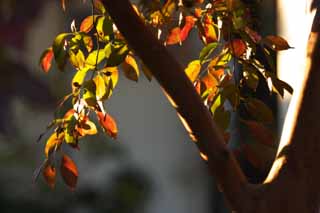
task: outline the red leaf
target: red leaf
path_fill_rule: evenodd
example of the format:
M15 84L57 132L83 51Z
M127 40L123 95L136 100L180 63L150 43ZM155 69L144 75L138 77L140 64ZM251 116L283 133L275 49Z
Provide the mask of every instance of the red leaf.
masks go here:
M54 167L51 165L47 164L43 170L43 174L44 178L49 186L50 188L54 188L56 179L56 171L55 167Z
M72 190L74 190L77 184L78 175L78 171L76 165L70 157L66 155L63 155L61 162L61 174L64 181L71 189Z
M166 44L169 45L173 45L181 42L181 40L180 35L181 31L179 27L176 27L172 29L169 34L166 40Z
M186 16L185 19L185 24L181 30L180 34L180 38L182 42L183 41L188 37L189 33L193 27L195 23L195 18L192 16Z
M108 135L113 138L116 138L117 136L118 131L116 122L115 121L109 114L103 114L102 112L98 111L96 113L100 124Z
M54 54L51 46L50 48L46 49L43 53L40 58L40 65L42 69L45 73L48 73L49 69L50 69L52 64L52 61Z
M231 53L237 57L239 57L243 55L246 51L247 46L246 45L244 41L240 39L236 39L232 40L229 44L229 47L231 51Z

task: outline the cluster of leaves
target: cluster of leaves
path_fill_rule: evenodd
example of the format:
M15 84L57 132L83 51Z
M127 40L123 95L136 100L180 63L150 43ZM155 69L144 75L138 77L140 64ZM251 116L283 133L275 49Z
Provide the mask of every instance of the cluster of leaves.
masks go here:
M264 102L255 98L254 94L261 80L267 81L271 92L275 92L283 96L285 89L292 94L292 89L289 85L277 78L271 55L273 51L278 51L291 48L283 38L276 36L269 36L263 37L252 28L250 8L239 0L215 0L208 2L201 0L167 0L163 2L158 0L143 1L137 6L133 5L136 12L147 25L155 30L159 39L166 45L173 45L180 44L186 40L193 29L197 30L200 40L205 44L197 59L190 62L184 71L212 114L213 118L224 133L228 142L231 112L237 110L241 104L250 115L250 119L242 119L244 123L262 143L271 144L265 136L269 131L266 126L274 121L272 112ZM92 121L92 114L106 133L112 138L116 138L118 129L115 120L104 108L104 104L110 97L118 81L119 65L127 78L134 81L138 81L139 69L136 57L114 24L100 0L92 0L92 14L82 20L79 31L73 21L71 25L71 32L59 34L54 40L52 46L45 50L40 59L40 65L45 73L50 71L53 59L59 70L63 72L67 64L71 64L75 71L71 84L71 93L63 98L58 107L64 106L69 100L73 106L61 116L57 116L47 128L55 128L46 143L45 150L46 159L38 173L42 172L49 186L54 187L56 174L55 167L55 153L61 149L63 142L73 148L79 148L79 139L87 135L93 135L97 133L96 123ZM69 156L63 153L61 163L61 175L69 187L75 187L78 174L76 166ZM259 61L257 54L257 48L262 49L269 62L268 66ZM235 65L241 65L242 77L240 81L235 81ZM151 73L143 67L142 71L150 81ZM248 88L253 93L243 93L242 87ZM65 1L61 0L62 4L65 10Z
M269 87L270 93L274 92L283 97L285 90L291 94L294 90L285 82L277 78L272 55L276 52L291 48L285 39L274 35L262 36L254 29L255 25L251 9L252 5L245 4L240 0L215 0L207 2L203 0L183 1L168 0L163 4L159 6L158 1L153 1L153 10L148 10L149 16L148 23L158 30L158 36L165 31L165 45L183 44L192 30L196 30L204 46L200 53L198 58L190 62L186 68L185 72L210 111L215 121L224 133L226 142L228 142L229 138L231 111L237 111L240 107L246 111L246 117L240 119L241 123L245 125L256 141L265 145L275 147L274 135L268 127L274 121L272 110L262 101L256 97L256 91L260 82L265 81ZM248 146L244 146L245 154L250 162L259 167L253 150ZM264 64L258 54L262 54L268 63ZM165 27L173 24L174 26L169 29ZM241 76L239 80L235 80L237 75Z

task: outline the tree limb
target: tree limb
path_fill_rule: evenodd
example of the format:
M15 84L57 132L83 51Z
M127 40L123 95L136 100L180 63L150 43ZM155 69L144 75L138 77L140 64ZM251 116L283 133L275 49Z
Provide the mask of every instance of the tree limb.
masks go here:
M190 81L184 73L184 69L170 54L167 50L156 38L136 14L128 0L103 0L103 2L118 28L134 51L138 55L151 71L162 87L175 103L178 112L190 127L191 133L197 141L196 143L200 151L208 156L208 162L210 170L213 173L231 206L236 209L250 205L249 198L246 194L247 181L233 155L228 149L220 132L214 122L207 108L205 107Z

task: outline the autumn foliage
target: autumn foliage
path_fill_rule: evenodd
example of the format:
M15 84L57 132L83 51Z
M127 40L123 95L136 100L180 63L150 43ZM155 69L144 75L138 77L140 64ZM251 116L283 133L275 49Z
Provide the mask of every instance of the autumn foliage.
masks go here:
M205 105L209 109L213 119L224 134L227 144L230 137L230 126L231 114L241 107L249 116L241 118L241 125L245 125L256 142L269 146L275 146L274 135L268 126L274 121L271 109L254 95L261 81L268 83L270 93L277 93L283 96L285 91L292 93L292 88L285 82L277 78L272 61L272 52L284 50L291 48L285 39L274 35L262 36L256 31L254 22L251 17L250 6L239 0L218 0L209 2L201 0L191 1L165 0L167 1L143 1L138 5L133 5L136 12L164 45L181 45L188 40L189 35L194 32L202 43L203 47L198 57L188 63L185 69L185 73L189 78ZM44 51L40 59L40 65L45 74L52 70L53 60L60 71L65 71L66 65L70 64L74 70L67 70L74 73L70 88L70 94L66 95L58 105L58 111L69 106L68 110L55 118L47 127L54 130L45 145L45 160L40 170L49 186L54 188L56 173L56 152L63 152L60 161L60 172L65 182L71 189L75 189L78 176L78 170L72 159L64 153L62 144L66 144L75 149L79 149L79 140L88 135L95 135L99 129L98 124L109 137L116 138L118 133L116 121L104 107L104 103L108 101L117 85L119 72L123 73L128 79L137 82L142 72L149 80L153 76L143 64L139 65L137 57L117 28L100 0L94 0L91 6L94 12L83 19L78 27L72 21L71 32L58 34L51 45ZM247 158L254 166L261 167L259 161L254 157L258 152L254 149L252 144L240 146ZM258 49L268 60L269 64L264 64L257 56ZM62 0L62 9L67 10L66 2ZM237 81L235 75L240 72L242 77ZM235 68L240 66L240 71Z

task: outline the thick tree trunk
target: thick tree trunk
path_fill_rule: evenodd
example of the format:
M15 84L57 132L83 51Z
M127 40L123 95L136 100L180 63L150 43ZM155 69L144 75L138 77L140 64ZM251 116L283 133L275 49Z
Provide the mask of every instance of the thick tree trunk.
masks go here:
M317 212L319 200L320 184L320 168L317 163L320 162L320 139L317 131L320 131L320 124L315 116L320 115L320 102L317 98L320 86L317 82L320 78L319 61L320 56L319 17L315 18L314 26L310 38L308 49L308 66L306 70L305 86L301 94L297 95L297 107L287 116L293 116L292 126L289 131L289 137L282 140L278 156L265 183L260 185L252 185L248 183L233 155L227 148L219 131L213 121L207 109L194 89L189 79L185 76L183 68L169 53L137 16L128 0L102 0L118 28L135 52L149 68L167 94L171 97L178 112L189 126L189 133L197 140L196 144L201 152L208 156L209 169L216 178L231 208L240 213L282 213L286 212L295 213L312 213Z

